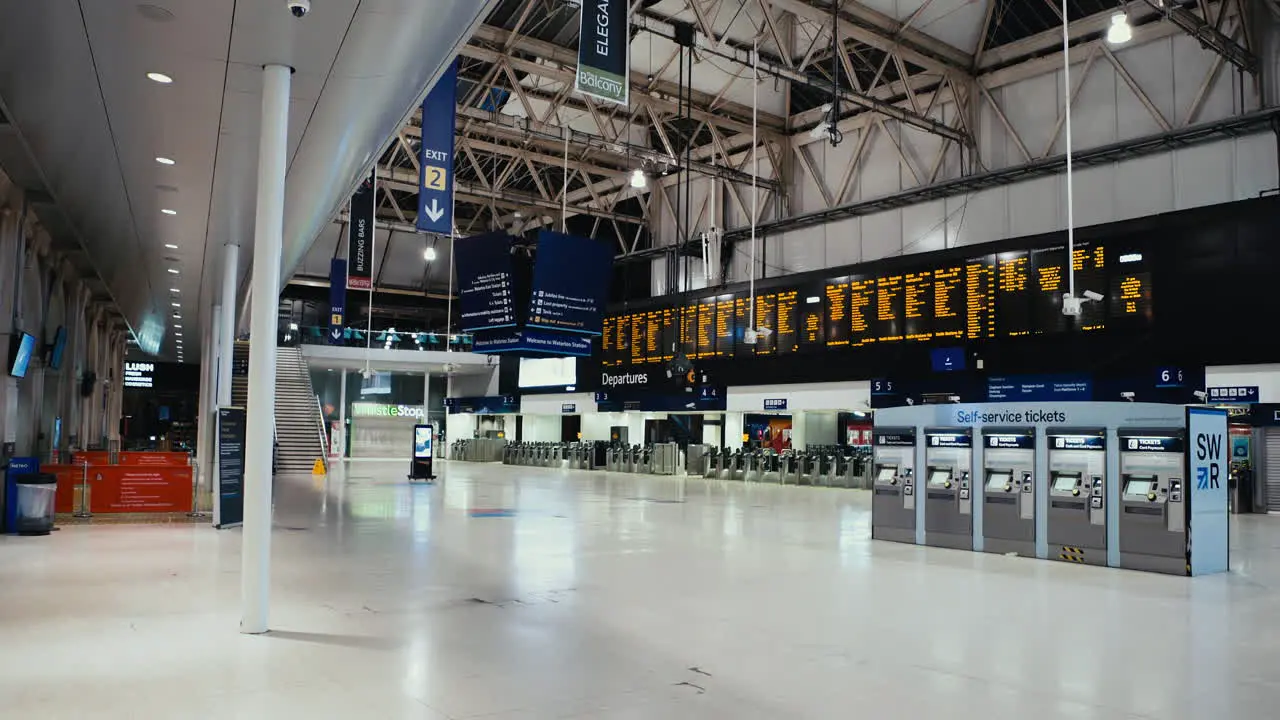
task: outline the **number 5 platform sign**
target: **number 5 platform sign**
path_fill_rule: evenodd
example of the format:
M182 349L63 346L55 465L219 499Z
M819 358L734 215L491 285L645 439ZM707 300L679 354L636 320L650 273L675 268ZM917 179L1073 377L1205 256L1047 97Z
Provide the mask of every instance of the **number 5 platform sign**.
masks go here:
M422 109L422 128L420 156L420 187L416 225L418 230L450 235L453 228L453 191L454 145L457 81L457 63L456 59L438 80L423 102Z

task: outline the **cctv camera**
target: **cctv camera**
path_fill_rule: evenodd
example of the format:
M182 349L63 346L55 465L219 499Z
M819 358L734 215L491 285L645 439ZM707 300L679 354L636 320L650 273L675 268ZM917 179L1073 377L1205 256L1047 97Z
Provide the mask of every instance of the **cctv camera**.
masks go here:
M288 9L295 18L301 18L307 15L311 9L311 0L287 0Z
M1094 301L1102 301L1105 297L1101 294L1093 291L1086 290L1084 293L1084 297L1089 300Z
M1202 402L1205 402L1207 398L1207 393L1204 391L1198 391L1193 391L1193 395Z

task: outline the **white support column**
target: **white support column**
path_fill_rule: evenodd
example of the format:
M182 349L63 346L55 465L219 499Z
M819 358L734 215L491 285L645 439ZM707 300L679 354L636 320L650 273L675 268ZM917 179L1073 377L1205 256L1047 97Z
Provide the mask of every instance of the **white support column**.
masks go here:
M217 353L219 360L217 375L217 405L226 407L232 405L232 383L235 331L235 316L239 246L229 242L225 245L220 323L217 338Z
M198 424L197 455L199 471L198 479L199 485L196 490L197 503L213 486L216 446L214 434L216 422L215 415L217 404L217 375L219 366L218 344L220 321L220 306L214 305L209 313L211 332L203 341L202 349L200 391L198 406ZM193 507L192 512L198 512L201 508Z
M272 463L277 309L280 286L289 94L292 69L281 65L264 66L252 283L253 298L250 326L249 397L248 403L242 544L242 634L260 634L269 630L270 551L272 512Z
M350 455L347 446L347 421L346 404L347 369L343 368L341 372L341 380L339 396L339 414L340 432L342 433L340 445L341 451L341 455L338 461L343 461Z

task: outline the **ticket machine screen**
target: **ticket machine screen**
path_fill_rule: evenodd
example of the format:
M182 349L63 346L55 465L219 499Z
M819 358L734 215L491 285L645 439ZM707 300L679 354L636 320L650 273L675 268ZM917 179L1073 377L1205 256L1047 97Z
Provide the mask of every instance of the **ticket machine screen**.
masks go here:
M886 483L892 481L896 474L896 467L892 466L881 466L878 471L876 481L882 483Z
M1152 490L1155 485L1155 480L1150 476L1137 476L1128 478L1125 488L1124 493L1128 495L1147 495Z
M991 471L988 476L988 482L987 484L989 488L1003 490L1005 486L1011 482L1012 476L1012 471Z
M1076 488L1081 476L1079 473L1056 473L1052 491L1059 492L1070 492Z
M947 469L931 468L929 473L928 484L936 486L943 486L951 480L952 474L951 470Z

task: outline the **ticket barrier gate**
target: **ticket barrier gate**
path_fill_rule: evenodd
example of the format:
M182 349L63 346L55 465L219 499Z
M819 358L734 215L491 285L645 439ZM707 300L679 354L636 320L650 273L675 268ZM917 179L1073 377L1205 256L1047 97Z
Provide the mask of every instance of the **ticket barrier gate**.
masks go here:
M743 477L744 481L759 482L763 480L766 458L765 451L757 449L747 453L745 458L746 466Z
M746 456L741 449L736 449L730 456L726 479L733 480L744 480L746 469Z
M816 455L808 452L802 452L797 454L797 483L803 485L813 485L818 475L818 459Z
M720 448L710 447L703 457L703 478L718 478L721 467L722 450Z
M648 474L652 472L652 466L653 450L651 446L645 446L640 451L636 472Z
M972 491L970 474L972 465L972 429L956 427L925 428L926 447L925 454L926 474L925 545L969 550L973 550L972 519Z
M785 450L779 455L778 462L778 476L780 484L797 483L798 479L796 475L796 455L794 450Z
M1121 505L1118 513L1120 566L1130 569L1189 575L1189 563L1187 530L1188 502L1184 468L1186 434L1182 428L1145 429L1141 428L1120 428L1117 433L1120 447Z
M770 451L766 451L762 459L763 467L761 471L759 481L769 483L780 483L780 462L781 458L780 454Z
M1048 557L1055 560L1096 565L1107 565L1106 428L1084 428L1056 427L1046 429L1049 480L1048 487L1049 496L1047 526Z
M1028 427L1002 427L988 426L982 430L983 464L983 548L984 552L1036 557L1035 507L1036 503L1035 462L1035 429Z
M875 429L873 436L873 465L872 538L909 543L916 542L916 501L914 467L917 442L915 427L884 427Z

